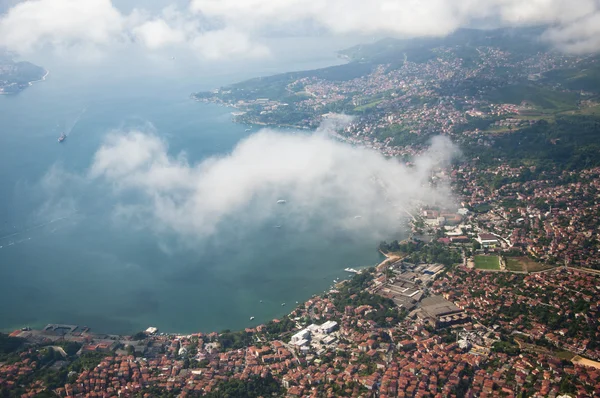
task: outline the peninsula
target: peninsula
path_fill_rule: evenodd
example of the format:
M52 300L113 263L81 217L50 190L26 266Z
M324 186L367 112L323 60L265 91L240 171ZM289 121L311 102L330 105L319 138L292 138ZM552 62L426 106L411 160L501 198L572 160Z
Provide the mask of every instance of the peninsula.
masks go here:
M47 76L48 71L41 67L25 61L16 62L7 54L0 53L0 94L16 94L28 87L34 82L42 80Z

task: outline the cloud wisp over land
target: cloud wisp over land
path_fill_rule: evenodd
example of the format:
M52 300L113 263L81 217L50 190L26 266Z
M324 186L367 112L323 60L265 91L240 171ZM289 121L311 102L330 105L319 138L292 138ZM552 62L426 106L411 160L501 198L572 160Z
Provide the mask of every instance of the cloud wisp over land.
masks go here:
M257 225L270 221L277 212L284 210L286 214L286 227L301 229L311 222L322 218L331 228L360 230L383 233L391 225L401 229L400 215L406 217L402 207L410 208L415 200L452 204L452 196L447 186L432 187L429 182L432 170L447 163L458 153L456 148L447 138L435 137L429 150L415 160L414 165L409 167L395 159L388 159L374 151L337 142L328 137L325 128L312 134L288 133L265 129L240 142L228 155L210 158L192 165L183 154L169 154L167 143L154 134L137 131L112 133L96 154L87 177L95 181L108 183L112 188L112 194L125 198L133 195L137 200L124 202L119 208L119 217L125 216L144 221L158 232L167 232L190 238L204 238L215 234L223 224L232 222L240 226ZM285 198L286 204L276 202Z
M205 59L266 56L270 51L263 41L264 37L302 26L318 27L322 31L332 34L364 34L397 35L405 37L444 36L460 28L486 21L495 26L547 26L543 38L562 50L578 53L593 52L600 49L600 2L595 0L454 0L194 0L179 6L164 2L164 8L159 12L146 10L143 1L126 11L118 8L115 2L108 0L26 0L7 6L8 10L0 17L0 45L17 52L30 52L46 46L55 48L92 47L99 49L120 43L137 44L150 51L181 45Z

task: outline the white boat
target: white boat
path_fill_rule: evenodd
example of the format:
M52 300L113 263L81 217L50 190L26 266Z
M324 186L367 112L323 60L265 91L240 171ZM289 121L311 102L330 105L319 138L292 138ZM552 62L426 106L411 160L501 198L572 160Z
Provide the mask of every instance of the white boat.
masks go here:
M250 321L254 320L255 318L256 317L252 316L250 317Z
M358 215L353 218L357 219L361 219L363 217L359 215Z
M357 273L359 272L355 269L351 268L345 268L344 271L353 273Z
M282 199L278 200L277 199L277 204L286 204L287 202L286 200Z
M260 303L263 303L263 300L260 300Z
M281 306L285 306L286 304L287 303L282 303Z

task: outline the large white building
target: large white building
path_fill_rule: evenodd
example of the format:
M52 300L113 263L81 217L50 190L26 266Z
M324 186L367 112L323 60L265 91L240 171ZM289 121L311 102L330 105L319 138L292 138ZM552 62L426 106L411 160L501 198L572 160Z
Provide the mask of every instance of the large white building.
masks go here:
M290 343L297 346L302 346L307 345L311 337L311 334L309 330L305 329L304 329L292 336Z
M154 327L148 327L145 332L145 333L149 335L153 335L157 333L158 332L158 328Z
M319 327L320 332L326 334L330 333L333 331L334 331L338 324L334 321L327 321Z
M324 336L330 333L336 329L338 325L336 321L328 321L321 325L312 324L308 326L304 329L300 331L293 335L290 341L290 344L303 348L308 348L308 344L311 340L314 334L315 341L321 341L321 339L328 338ZM332 339L334 340L328 339L329 343L325 344L329 344L335 340L335 338Z

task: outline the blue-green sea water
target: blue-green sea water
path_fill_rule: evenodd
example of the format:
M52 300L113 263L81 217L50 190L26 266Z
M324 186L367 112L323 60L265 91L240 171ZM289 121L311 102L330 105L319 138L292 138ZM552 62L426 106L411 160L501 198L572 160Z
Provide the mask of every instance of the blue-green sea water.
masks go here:
M114 208L119 203L108 187L96 181L83 182L96 152L110 131L140 128L152 131L168 142L171 155L185 151L191 164L210 156L228 153L242 139L257 131L231 122L231 109L192 101L189 94L254 76L339 63L333 52L298 60L209 67L200 65L184 55L155 60L124 53L93 61L69 63L55 56L36 61L51 70L48 78L15 96L0 96L0 331L26 326L39 327L51 322L86 325L102 332L131 333L153 325L164 331L185 332L237 329L265 322L289 312L296 303L328 288L334 278L346 276L343 268L371 265L381 261L376 241L351 234L326 232L317 226L301 231L257 225L247 235L225 231L194 246L164 243L178 241L178 237L158 237L151 231L115 220ZM56 142L61 130L72 128L67 140L60 145Z

